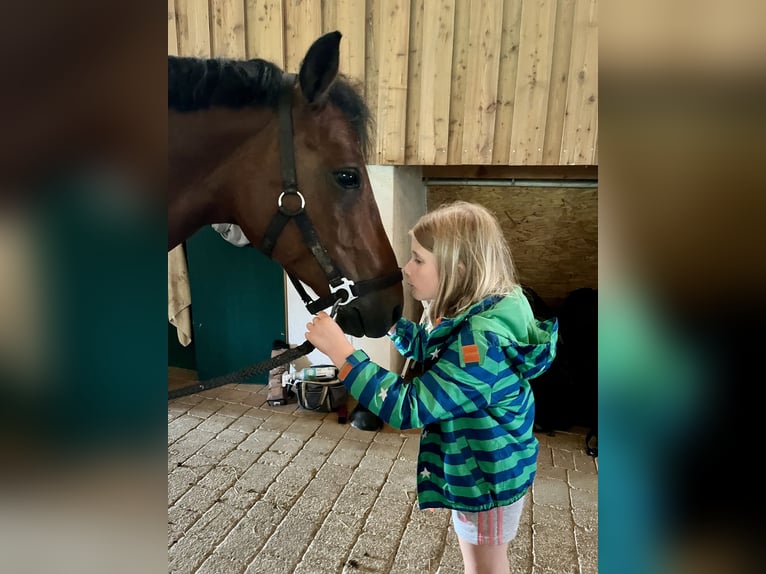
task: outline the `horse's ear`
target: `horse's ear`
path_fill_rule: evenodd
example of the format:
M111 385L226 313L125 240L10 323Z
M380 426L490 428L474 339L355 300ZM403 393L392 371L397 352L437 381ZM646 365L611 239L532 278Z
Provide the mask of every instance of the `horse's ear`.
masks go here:
M324 35L315 41L309 49L301 65L299 76L300 87L305 98L311 103L321 101L326 95L329 88L337 76L339 65L339 47L341 36L340 32L336 31Z

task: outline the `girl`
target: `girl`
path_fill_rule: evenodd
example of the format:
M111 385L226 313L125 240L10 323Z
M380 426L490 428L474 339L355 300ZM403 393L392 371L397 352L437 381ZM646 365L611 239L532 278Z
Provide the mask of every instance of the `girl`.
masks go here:
M545 371L554 359L557 336L557 321L538 323L515 277L510 253L497 220L484 207L464 202L457 202L424 215L411 230L411 258L402 271L415 299L426 302L433 328L429 329L403 318L393 325L388 335L402 354L424 364L424 374L409 381L372 363L364 351L354 349L332 319L322 311L307 326L306 338L338 366L340 378L359 402L396 429L422 428L417 470L419 508L450 508L467 574L509 573L508 542L515 537L526 492L533 483L539 446L533 433L534 402L529 380Z

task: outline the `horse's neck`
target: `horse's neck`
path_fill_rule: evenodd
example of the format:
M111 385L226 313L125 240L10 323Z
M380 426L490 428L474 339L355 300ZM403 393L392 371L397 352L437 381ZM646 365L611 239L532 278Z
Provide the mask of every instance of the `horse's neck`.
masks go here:
M215 172L222 162L249 138L256 136L269 123L270 115L263 110L250 108L246 109L212 109L189 113L181 113L169 110L168 155L169 176L168 197L168 218L169 248L185 240L204 225L220 222L232 222L228 198L220 190L222 174Z

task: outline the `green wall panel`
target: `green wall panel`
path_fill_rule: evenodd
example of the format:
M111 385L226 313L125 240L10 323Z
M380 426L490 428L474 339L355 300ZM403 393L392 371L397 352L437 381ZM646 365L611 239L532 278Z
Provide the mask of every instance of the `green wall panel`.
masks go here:
M273 339L285 339L284 274L279 265L251 247L235 247L224 240L208 225L186 241L192 304L193 332L198 378L204 380L232 372L269 358ZM264 373L244 382L267 383L268 374Z

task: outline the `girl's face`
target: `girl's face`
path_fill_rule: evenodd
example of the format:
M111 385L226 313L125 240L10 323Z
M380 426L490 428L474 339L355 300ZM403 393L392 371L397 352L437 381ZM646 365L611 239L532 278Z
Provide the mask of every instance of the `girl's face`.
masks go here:
M413 235L411 238L411 257L403 269L408 285L410 286L413 298L419 301L426 301L435 299L438 292L439 280L434 255L418 243Z

